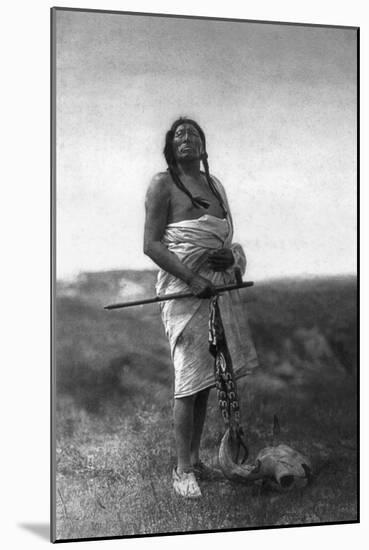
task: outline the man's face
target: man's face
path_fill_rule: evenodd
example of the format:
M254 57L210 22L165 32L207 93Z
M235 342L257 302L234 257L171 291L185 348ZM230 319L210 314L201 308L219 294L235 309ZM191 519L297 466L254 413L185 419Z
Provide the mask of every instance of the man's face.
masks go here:
M202 141L198 131L194 126L189 123L184 123L176 127L173 140L173 149L175 157L177 161L199 160L204 151Z

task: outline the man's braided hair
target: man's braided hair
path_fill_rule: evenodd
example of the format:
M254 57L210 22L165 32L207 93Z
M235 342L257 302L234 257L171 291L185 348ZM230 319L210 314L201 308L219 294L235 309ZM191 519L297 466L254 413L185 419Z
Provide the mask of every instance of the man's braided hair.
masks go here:
M205 172L206 179L209 187L220 203L226 216L226 210L222 199L210 175L208 161L208 155L206 151L206 141L204 132L197 122L186 117L181 117L172 124L170 129L166 134L164 151L163 151L168 167L169 172L175 185L189 197L193 205L198 208L202 207L206 208L210 207L208 201L198 196L194 197L182 182L178 173L177 163L173 151L173 140L177 127L183 124L190 124L198 131L203 145L203 153L201 157Z

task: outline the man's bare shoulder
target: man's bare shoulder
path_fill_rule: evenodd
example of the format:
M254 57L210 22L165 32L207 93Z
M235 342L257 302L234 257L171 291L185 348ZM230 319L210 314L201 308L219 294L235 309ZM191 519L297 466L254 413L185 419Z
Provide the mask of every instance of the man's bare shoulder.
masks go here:
M224 190L224 187L220 180L215 176L212 174L211 173L211 178L216 184L217 185L223 190Z
M160 172L155 174L151 180L147 190L147 199L165 200L169 199L170 195L171 184L171 180L170 176L168 172Z
M160 172L154 175L150 182L149 189L151 192L162 193L166 193L170 191L171 178L168 172L166 171L164 172Z

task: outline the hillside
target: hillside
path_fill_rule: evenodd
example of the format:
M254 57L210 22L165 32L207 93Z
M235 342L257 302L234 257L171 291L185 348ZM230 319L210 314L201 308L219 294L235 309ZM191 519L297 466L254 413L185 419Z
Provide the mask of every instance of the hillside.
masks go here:
M57 524L58 538L171 532L355 520L357 512L356 459L356 390L357 348L356 281L353 277L263 281L242 292L261 366L256 374L239 383L243 419L252 455L270 440L273 414L279 415L283 440L309 455L314 461L316 473L312 486L291 497L252 493L252 489L227 483L205 485L205 498L192 509L173 498L170 475L175 455L171 421L172 369L169 350L157 304L113 311L103 310L104 305L133 298L153 296L156 274L152 271L115 271L83 274L74 281L58 282L56 307L57 329L56 357L57 401ZM216 463L220 439L225 429L212 394L204 437L203 456L207 462ZM224 506L218 504L221 494Z
M250 325L262 368L259 376L263 385L267 382L269 388L281 388L287 385L300 385L316 376L341 377L348 373L354 376L356 372L356 282L353 277L316 279L278 280L256 283L254 287L243 291L242 295L248 312ZM171 376L169 350L160 318L159 306L155 304L108 312L102 308L106 304L155 296L156 271L121 271L83 273L74 282L57 284L57 343L58 387L66 389L85 373L99 371L96 376L115 378L119 364L133 364L137 370L143 369L147 377L152 377L152 369L148 370L148 364L155 365L155 377L168 380Z

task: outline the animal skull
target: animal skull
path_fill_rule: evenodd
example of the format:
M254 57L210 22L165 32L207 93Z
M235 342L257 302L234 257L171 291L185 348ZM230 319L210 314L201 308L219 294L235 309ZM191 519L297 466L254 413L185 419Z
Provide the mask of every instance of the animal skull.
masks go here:
M239 464L234 460L232 451L235 444L235 440L233 432L228 428L221 442L219 453L219 464L225 476L229 479L234 481L253 482L258 480L262 480L272 488L282 492L289 491L295 488L302 488L306 486L310 479L312 470L311 463L304 455L284 444L266 447L261 450L256 457L255 464Z

